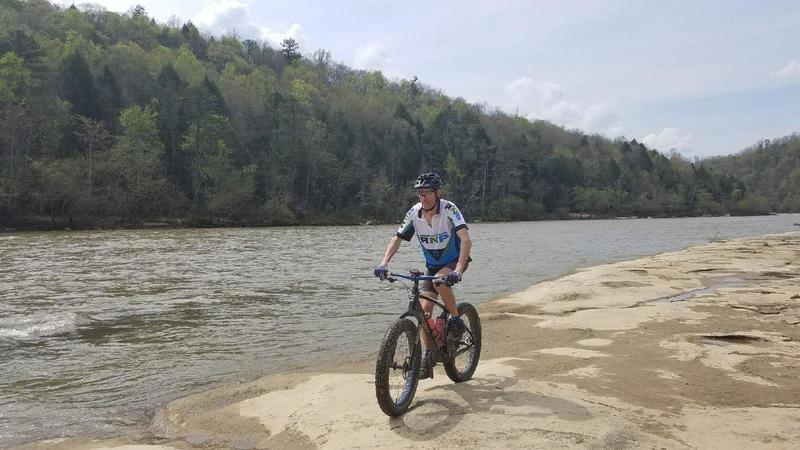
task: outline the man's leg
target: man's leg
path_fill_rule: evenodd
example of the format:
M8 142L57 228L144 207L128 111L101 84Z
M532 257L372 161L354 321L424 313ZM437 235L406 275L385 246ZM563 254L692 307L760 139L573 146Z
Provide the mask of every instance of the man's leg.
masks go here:
M435 303L434 303L423 298L421 298L421 305L426 317L432 317L432 313ZM428 336L426 333L421 331L420 334L424 349L429 349L432 345ZM437 298L437 293L432 291L426 291L420 291L421 296L426 296L435 299Z
M446 339L453 342L459 342L465 331L465 325L458 311L455 295L451 287L444 284L440 284L434 286L442 298L446 307L450 313L451 318L448 327ZM444 278L453 270L449 267L446 267L437 272L437 276Z
M457 308L455 295L451 287L444 284L433 285L441 297L443 298L444 304L451 316L458 316L459 314ZM448 266L435 273L437 277L444 278L452 271Z
M433 374L433 364L435 363L432 349L434 345L427 334L420 327L420 337L422 341L423 347L422 367L420 373L420 379L432 378ZM432 313L435 303L431 301L421 298L421 305L426 317L432 317ZM426 290L422 290L419 295L435 299L437 298L436 292Z

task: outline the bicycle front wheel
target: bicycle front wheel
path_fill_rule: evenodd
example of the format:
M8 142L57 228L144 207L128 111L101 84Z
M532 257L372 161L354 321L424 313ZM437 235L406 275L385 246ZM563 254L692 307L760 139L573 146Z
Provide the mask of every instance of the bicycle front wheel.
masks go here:
M404 413L410 405L415 393L419 379L421 356L421 346L419 342L417 327L413 321L404 318L398 320L387 330L380 347L377 358L375 374L375 382L377 401L382 411L389 416L395 417Z
M443 363L446 373L451 380L457 383L469 380L473 375L477 367L480 356L481 348L481 325L477 310L469 303L463 302L458 304L459 313L466 326L466 329L460 341L452 344L448 344L448 357Z

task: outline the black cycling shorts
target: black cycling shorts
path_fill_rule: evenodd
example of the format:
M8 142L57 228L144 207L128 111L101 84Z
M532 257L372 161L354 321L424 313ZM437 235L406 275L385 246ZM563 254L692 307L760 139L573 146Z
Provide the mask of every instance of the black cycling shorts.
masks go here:
M446 267L454 271L457 265L457 261L454 261L444 266L427 267L427 275L435 275L442 269ZM436 293L432 280L421 281L420 291L425 292L431 292ZM465 266L463 271L466 271L469 265L469 261Z

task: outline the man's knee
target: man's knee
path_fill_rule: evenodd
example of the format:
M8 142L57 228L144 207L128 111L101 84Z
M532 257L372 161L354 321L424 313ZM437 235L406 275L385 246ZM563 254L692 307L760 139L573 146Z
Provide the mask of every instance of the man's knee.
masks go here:
M433 300L434 300L438 297L438 293L435 291L427 290L424 290L420 291L420 296L423 302L427 301L428 299Z
M444 283L439 283L441 284L435 285L435 289L436 289L438 294L446 293L451 291L453 290Z
M443 282L434 285L434 289L435 288L438 294L453 292L452 291L451 287L447 286L447 284ZM444 279L449 271L451 270L447 269L441 271L436 275L443 279Z

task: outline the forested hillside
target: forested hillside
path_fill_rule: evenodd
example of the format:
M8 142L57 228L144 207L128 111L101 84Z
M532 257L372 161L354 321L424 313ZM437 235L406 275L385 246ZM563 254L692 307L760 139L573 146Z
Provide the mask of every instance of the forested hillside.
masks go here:
M796 134L772 140L765 140L735 155L707 159L702 163L721 172L729 173L743 180L752 193L751 197L752 201L758 204L757 209L780 212L795 212L800 211L800 135Z
M336 62L328 51L307 52L288 39L278 48L233 36L211 37L190 23L159 24L140 6L123 15L88 6L61 9L41 0L0 0L0 226L25 227L51 222L54 226L82 227L166 222L193 225L252 225L350 223L399 220L414 197L410 186L419 171L439 171L446 181L446 197L459 204L469 220L513 220L575 216L658 216L765 213L773 210L798 211L796 155L792 183L774 186L761 179L764 166L778 171L777 164L756 149L724 164L696 165L677 154L663 155L634 141L614 140L504 113L446 96L416 79L389 81L381 73L355 70Z

